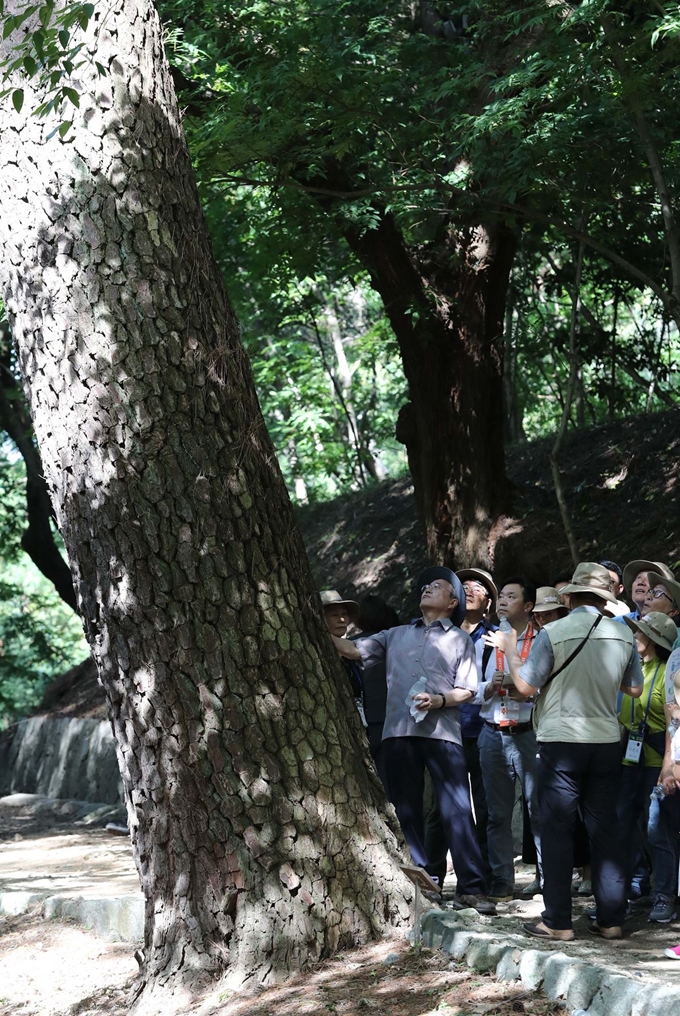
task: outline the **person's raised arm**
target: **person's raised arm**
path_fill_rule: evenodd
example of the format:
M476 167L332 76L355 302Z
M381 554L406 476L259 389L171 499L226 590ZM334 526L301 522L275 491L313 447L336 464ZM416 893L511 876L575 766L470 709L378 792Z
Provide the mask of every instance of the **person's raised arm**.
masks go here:
M361 655L355 643L351 640L345 638L341 638L331 634L331 638L339 654L344 657L356 661L361 661Z

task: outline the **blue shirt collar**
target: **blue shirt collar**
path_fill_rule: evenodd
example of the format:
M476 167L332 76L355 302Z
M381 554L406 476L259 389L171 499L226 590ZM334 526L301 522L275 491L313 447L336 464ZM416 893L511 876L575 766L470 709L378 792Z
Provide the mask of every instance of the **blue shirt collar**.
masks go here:
M432 623L429 627L433 627L436 625L440 625L445 631L454 626L450 618L441 618L443 619L438 619ZM424 620L421 616L420 618L414 618L409 622L413 626L420 625L425 626Z

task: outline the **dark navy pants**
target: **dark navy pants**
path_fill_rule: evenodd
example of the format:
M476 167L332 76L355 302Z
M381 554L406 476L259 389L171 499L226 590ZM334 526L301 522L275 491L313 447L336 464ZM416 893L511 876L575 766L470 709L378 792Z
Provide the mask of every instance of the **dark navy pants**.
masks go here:
M448 848L451 854L457 879L457 894L481 895L483 888L483 868L472 812L466 763L462 746L450 742L428 737L394 737L382 741L388 784L388 796L394 806L414 863L424 868L433 876L438 874L429 863L424 844L424 773L427 768L431 778L440 813Z
M540 742L538 746L537 793L542 833L542 855L544 875L544 923L552 929L570 929L572 925L571 881L574 862L574 831L577 809L580 803L590 843L593 892L595 897L597 921L604 928L623 924L626 908L625 845L619 830L616 810L621 774L621 749L619 743L596 743Z
M488 860L487 835L488 811L479 756L478 737L463 737L463 749L474 809L476 836L480 849L484 874L485 892L488 889L492 875ZM446 875L448 846L436 797L426 814L424 840L428 859L439 882L443 884Z

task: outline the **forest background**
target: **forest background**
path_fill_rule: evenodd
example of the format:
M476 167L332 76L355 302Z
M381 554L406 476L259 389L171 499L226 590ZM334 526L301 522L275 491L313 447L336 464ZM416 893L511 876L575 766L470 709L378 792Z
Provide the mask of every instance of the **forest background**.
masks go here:
M675 216L678 175L678 5L666 3L526 3L398 4L389 12L376 3L194 4L181 0L161 5L166 42L209 229L250 357L263 413L292 499L309 506L406 476L424 453L408 436L408 406L426 400L429 384L436 413L451 415L461 443L472 426L500 454L491 464L499 491L506 483L503 449L518 450L528 442L677 407L680 246ZM45 684L88 652L54 549L59 547L19 381L8 326L2 332L0 423L5 433L0 458L0 724L5 725L37 704ZM440 402L432 376L419 383L408 355L437 317L446 319L450 343L464 341ZM499 355L478 384L490 394L463 428L455 397L463 344L486 343ZM77 101L64 83L59 108L64 144L77 132ZM474 333L470 309L493 302L498 329ZM389 288L387 258L401 257L412 273L396 279L403 301ZM71 40L51 39L63 69ZM483 277L492 290L474 291L468 279ZM95 13L86 3L70 10L86 19ZM513 507L511 492L500 507L509 514Z

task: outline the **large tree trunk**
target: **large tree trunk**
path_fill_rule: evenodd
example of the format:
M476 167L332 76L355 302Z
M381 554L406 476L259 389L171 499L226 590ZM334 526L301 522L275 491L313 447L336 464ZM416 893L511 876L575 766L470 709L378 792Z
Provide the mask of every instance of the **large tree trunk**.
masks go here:
M300 537L258 406L248 364L210 247L182 131L155 11L148 0L127 0L106 12L95 54L111 75L100 79L86 66L80 84L82 117L68 142L46 138L53 126L29 114L41 96L28 94L22 115L3 99L0 162L0 271L4 298L20 360L49 490L74 574L78 601L108 701L128 803L134 851L146 902L145 996L231 971L234 979L272 980L340 947L361 942L407 919L406 885L396 866L399 845L374 773L364 765L365 745L350 693L320 615Z
M371 275L372 284L380 294L399 343L411 401L400 412L396 436L406 445L417 500L424 523L430 560L458 567L490 564L493 551L489 538L496 519L508 510L509 488L505 470L503 431L502 343L505 302L516 241L513 233L496 223L449 230L427 257L410 250L392 217L381 209L378 227L361 233L345 227L344 235Z

